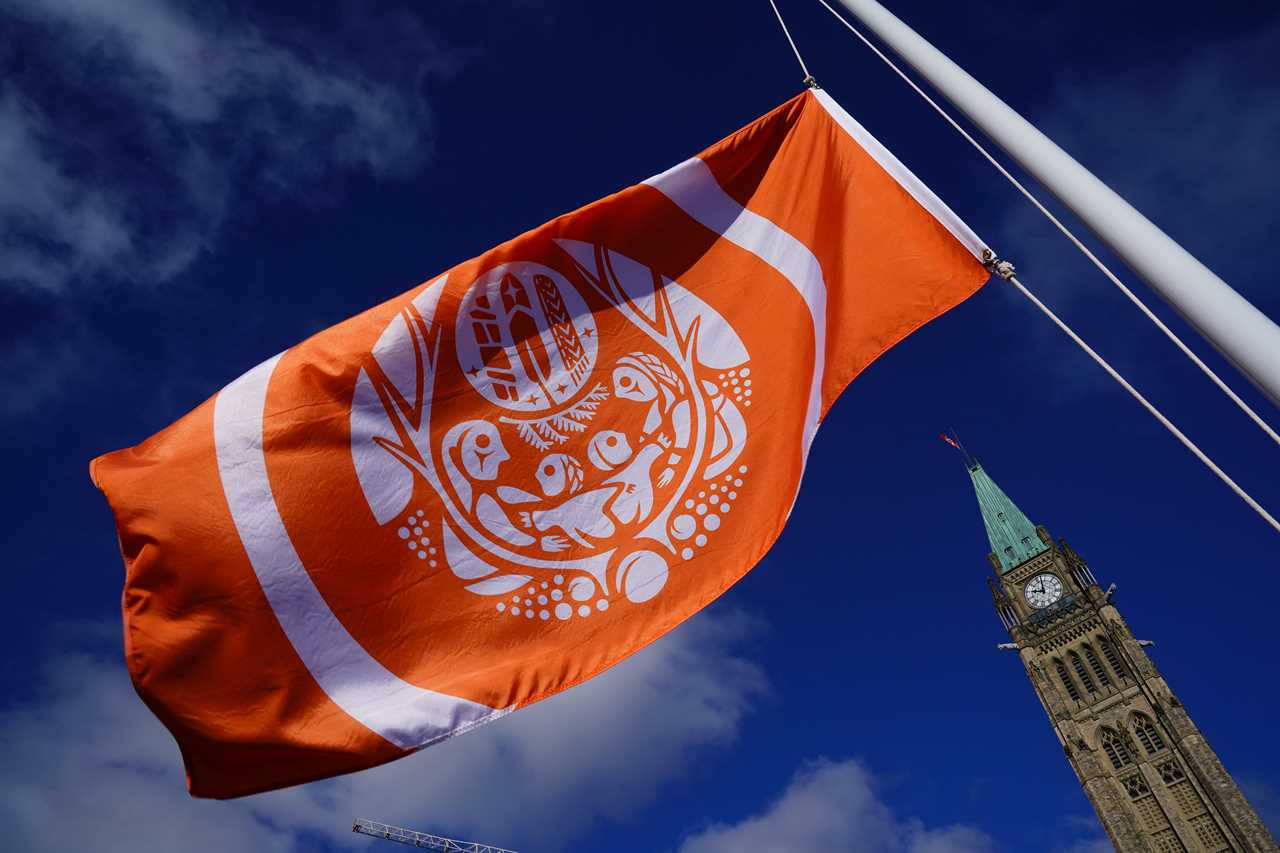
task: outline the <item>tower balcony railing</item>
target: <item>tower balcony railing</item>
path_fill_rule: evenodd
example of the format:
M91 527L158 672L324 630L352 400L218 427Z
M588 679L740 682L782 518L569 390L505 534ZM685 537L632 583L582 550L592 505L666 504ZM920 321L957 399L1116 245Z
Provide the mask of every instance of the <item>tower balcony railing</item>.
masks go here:
M1043 630L1053 623L1077 610L1080 605L1079 594L1074 593L1066 596L1052 604L1031 614L1025 621L1025 627L1034 632L1038 632Z

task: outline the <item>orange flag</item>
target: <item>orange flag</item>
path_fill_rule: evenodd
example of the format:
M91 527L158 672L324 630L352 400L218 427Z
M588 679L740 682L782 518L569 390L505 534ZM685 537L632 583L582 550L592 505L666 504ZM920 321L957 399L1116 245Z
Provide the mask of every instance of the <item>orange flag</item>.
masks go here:
M127 664L139 694L179 741L193 795L228 798L370 767L469 729L591 677L671 630L742 577L775 542L793 505L814 431L841 390L879 354L974 292L986 280L981 241L917 179L823 92L810 90L665 173L547 223L267 360L145 443L95 459L91 474L113 508L127 571L123 600Z

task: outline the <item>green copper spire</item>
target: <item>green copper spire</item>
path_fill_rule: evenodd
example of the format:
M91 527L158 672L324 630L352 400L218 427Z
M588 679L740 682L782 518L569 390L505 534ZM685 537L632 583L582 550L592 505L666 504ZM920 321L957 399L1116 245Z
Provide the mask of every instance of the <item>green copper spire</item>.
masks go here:
M999 561L1002 573L1007 572L1024 561L1049 549L1037 534L1035 526L1009 498L977 462L973 461L968 467L985 524L992 551Z

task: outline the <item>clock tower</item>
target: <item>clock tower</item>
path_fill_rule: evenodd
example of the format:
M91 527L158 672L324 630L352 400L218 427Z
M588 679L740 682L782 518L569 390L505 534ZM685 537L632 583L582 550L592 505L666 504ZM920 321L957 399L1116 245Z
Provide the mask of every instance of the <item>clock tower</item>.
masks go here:
M1219 853L1277 853L1279 847L1146 653L1147 642L1136 639L1112 600L1114 585L1104 593L1087 563L1063 540L1054 541L1045 527L1032 524L978 463L965 456L992 550L988 557L995 576L988 579L996 612L1013 641L999 647L1017 651L1067 758L1115 848L1122 853Z

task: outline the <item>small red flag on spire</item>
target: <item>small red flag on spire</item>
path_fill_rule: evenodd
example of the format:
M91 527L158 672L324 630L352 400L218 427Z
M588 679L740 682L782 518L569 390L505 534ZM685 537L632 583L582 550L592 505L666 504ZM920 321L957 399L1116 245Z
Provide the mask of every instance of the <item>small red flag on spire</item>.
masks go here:
M939 437L945 442L955 448L955 449L963 451L963 449L959 443L953 438L944 433L940 433Z

